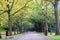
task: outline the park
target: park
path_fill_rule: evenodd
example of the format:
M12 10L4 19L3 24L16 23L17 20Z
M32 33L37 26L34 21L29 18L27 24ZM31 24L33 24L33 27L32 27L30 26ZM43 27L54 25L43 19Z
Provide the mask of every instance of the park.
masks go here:
M0 0L0 40L60 40L60 0Z

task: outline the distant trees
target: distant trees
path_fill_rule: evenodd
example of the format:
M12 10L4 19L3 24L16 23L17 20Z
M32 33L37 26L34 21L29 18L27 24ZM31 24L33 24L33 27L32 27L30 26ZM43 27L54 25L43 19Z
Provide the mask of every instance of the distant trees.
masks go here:
M54 7L55 23L56 23L56 35L60 34L60 31L59 31L59 22L58 22L59 19L58 19L58 8L57 8L58 7L58 0L3 0L2 1L0 0L0 15L2 15L2 16L0 16L1 17L4 19L4 21L7 21L7 22L4 22L5 23L5 25L8 25L10 31L10 35L12 35L12 27L14 25L18 26L17 28L18 28L19 32L24 31L22 30L24 28L21 26L22 25L22 21L24 23L25 21L21 19L24 19L24 17L27 17L26 20L29 22L26 22L26 25L24 24L26 27L27 23L31 23L31 24L34 24L34 26L37 26L37 27L40 26L40 24L44 26L44 22L47 29L48 29L48 25L47 24L52 24L53 23L54 18L52 18L53 17L53 14L52 13L53 11L52 12L50 12L50 10L48 10L48 7L50 5L49 2L52 3L53 6ZM45 7L44 10L42 10L42 6L44 6ZM23 14L28 13L25 16ZM3 15L5 15L5 17L3 17ZM44 2L42 3L42 1L44 1ZM46 4L48 3L49 5ZM51 13L50 15L49 13ZM50 16L52 14L52 16ZM2 20L3 23L3 20ZM45 2L45 1L47 1ZM48 2L46 3L46 2ZM49 13L48 12L49 11ZM6 13L8 13L6 14ZM19 17L21 17L19 18ZM45 2L45 3L44 2ZM53 8L52 9L53 9ZM5 13L5 14L4 14ZM24 16L24 17L23 16ZM5 18L5 19L4 19ZM7 18L7 19L6 18ZM43 28L43 27L42 27ZM22 29L21 28L22 28Z

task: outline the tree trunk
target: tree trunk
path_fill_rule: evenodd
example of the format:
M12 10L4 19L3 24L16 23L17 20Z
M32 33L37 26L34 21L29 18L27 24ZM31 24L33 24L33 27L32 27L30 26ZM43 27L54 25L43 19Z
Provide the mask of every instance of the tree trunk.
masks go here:
M58 19L59 21L58 16L58 2L59 1L55 0L54 9L55 16L56 28L56 35L59 35L60 34L59 29L59 23Z
M52 35L52 28L50 24L50 35Z
M8 8L8 25L10 33L11 36L12 34L12 26L11 19L10 10Z
M21 33L21 25L20 23L19 29L19 33Z
M2 37L0 32L0 34L0 40Z
M14 29L14 35L16 35L16 31Z
M23 33L23 25L21 21L21 27L22 31L21 29L22 33Z
M17 30L17 34L19 34L19 27Z

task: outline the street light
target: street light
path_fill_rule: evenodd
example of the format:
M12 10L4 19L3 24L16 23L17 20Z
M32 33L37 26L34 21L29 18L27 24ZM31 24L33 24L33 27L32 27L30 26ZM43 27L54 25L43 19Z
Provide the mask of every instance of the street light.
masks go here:
M44 10L44 6L42 6L42 12Z
M47 16L47 4L46 2L45 9L46 7L45 14L45 36L49 35L48 34L48 25L47 21L48 23Z
M44 6L42 6L42 13L44 17ZM44 25L42 28L42 32L44 32ZM44 21L43 22L44 24Z
M44 33L47 37L48 33L48 28L47 24L48 26L47 21L47 3L45 7L43 5L42 8L42 12L45 18L44 19L45 23L44 21L45 26L44 29ZM45 15L43 11L46 6Z

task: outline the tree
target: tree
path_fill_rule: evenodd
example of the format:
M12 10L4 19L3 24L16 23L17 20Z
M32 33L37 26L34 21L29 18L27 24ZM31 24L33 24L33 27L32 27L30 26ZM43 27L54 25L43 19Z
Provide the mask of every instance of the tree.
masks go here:
M58 1L60 0L52 0L54 1L50 0L44 0L50 2L51 2L54 8L54 13L55 17L56 29L56 35L59 35L60 33L59 26L59 22L58 19L59 21L58 14Z
M13 16L13 14L16 14L17 12L21 11L21 9L25 8L25 7L28 4L28 2L30 2L30 0L23 1L24 3L22 3L22 0L21 0L21 2L18 0L20 2L17 4L17 1L14 0L5 0L5 1L3 0L3 1L1 1L1 5L5 5L3 6L3 9L0 10L3 10L3 12L2 13L0 13L1 16L2 14L7 12L8 15L8 26L9 26L9 30L10 30L10 35L12 35L12 18L11 18ZM21 5L20 6L21 8L20 9L19 8L17 9L18 6L16 8L14 8L15 4L19 5L21 3L21 4L24 4L24 5L21 7ZM16 11L14 13L11 13L12 11ZM2 2L4 2L5 4L3 4ZM17 10L13 10L13 9L17 9ZM6 2L6 3L5 2ZM25 4L24 4L25 3ZM5 8L5 9L4 8ZM12 15L11 15L12 14Z
M56 27L56 35L60 35L59 25L59 21L57 20L59 20L58 13L58 0L55 0L54 9L55 15Z

